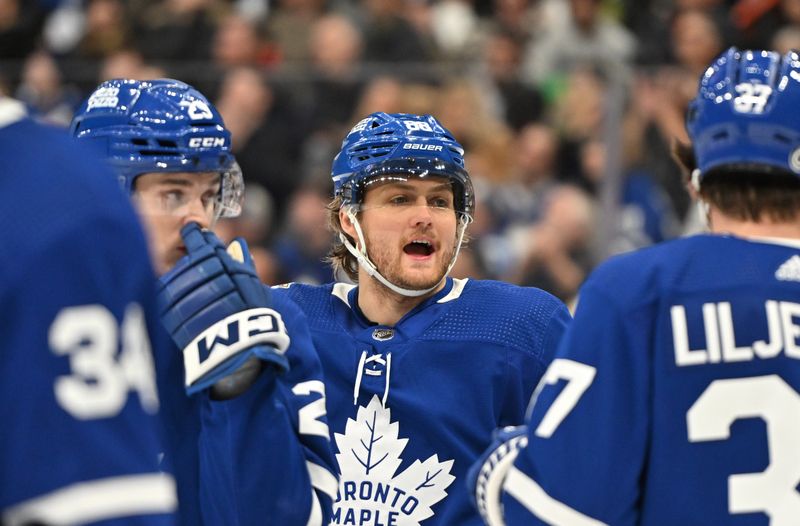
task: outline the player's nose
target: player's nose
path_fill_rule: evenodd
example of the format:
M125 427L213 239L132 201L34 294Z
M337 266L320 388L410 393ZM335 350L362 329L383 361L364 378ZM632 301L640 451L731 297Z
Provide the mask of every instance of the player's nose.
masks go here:
M199 224L200 227L206 229L211 227L212 219L208 210L208 208L201 197L198 197L191 200L187 203L185 213L182 219L182 227L191 222L195 222Z
M414 226L421 225L428 225L432 224L433 219L432 210L423 199L422 201L411 207L412 211L411 221Z

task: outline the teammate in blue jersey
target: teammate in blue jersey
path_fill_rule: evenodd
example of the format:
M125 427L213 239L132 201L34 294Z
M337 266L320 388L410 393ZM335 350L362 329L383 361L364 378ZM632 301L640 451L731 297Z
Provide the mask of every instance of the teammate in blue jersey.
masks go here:
M501 524L503 508L507 525L694 525L789 526L800 522L800 362L800 55L730 49L715 60L701 78L698 94L688 109L687 127L692 143L676 147L711 231L612 259L597 269L584 285L574 321L537 392L527 434L505 430L506 443L488 454L475 476L477 503L493 524ZM507 469L518 447L527 441L511 468ZM497 497L504 477L502 508Z
M150 526L175 526L177 504L174 479L157 460L164 448L152 351L163 351L170 341L159 337L154 276L146 250L145 239L130 203L119 191L103 162L75 144L65 131L40 125L25 116L21 104L0 96L0 193L2 222L0 260L0 400L0 523L6 526L73 524L87 525L102 524Z
M155 264L159 273L161 319L179 349L170 349L172 363L161 374L172 440L177 445L176 468L180 505L190 526L327 524L337 484L327 425L322 371L302 312L284 296L271 296L269 288L258 281L244 241L237 240L226 249L210 230L218 218L239 213L243 189L242 176L230 151L231 137L215 107L196 89L176 80L161 79L152 81L114 80L101 83L79 110L72 124L73 135L103 151L135 203L148 233Z
M488 281L448 278L474 210L474 191L464 165L462 146L431 116L375 113L362 120L348 133L331 169L336 195L330 207L332 225L340 240L333 248L332 259L358 286L342 283L320 286L292 285L274 290L276 296L283 290L306 312L312 336L324 369L331 429L341 478L332 523L344 525L480 525L480 518L470 504L463 478L472 461L489 445L490 432L497 426L522 423L528 398L549 362L570 318L563 303L541 290Z

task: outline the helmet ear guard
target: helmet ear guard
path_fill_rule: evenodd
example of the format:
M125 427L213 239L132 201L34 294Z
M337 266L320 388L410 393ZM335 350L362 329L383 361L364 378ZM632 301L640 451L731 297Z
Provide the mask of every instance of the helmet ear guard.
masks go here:
M115 79L101 83L79 109L72 121L71 132L78 139L94 143L118 174L125 190L133 192L136 177L145 173L178 172L212 172L221 174L221 189L215 209L217 217L234 217L240 213L244 186L242 174L231 151L231 137L219 113L203 94L181 81L169 79L146 81Z
M768 176L773 173L791 174L800 178L800 55L793 51L782 56L776 52L755 50L742 52L733 46L717 58L706 71L700 80L698 95L690 104L686 119L686 127L691 140L699 171L696 177L696 186L700 186L704 177L713 172L748 172Z

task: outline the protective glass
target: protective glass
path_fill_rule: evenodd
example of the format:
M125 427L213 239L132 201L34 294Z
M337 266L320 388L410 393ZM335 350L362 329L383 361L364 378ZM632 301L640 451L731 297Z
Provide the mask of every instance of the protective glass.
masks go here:
M191 179L181 178L170 179L167 173L157 185L146 186L138 184L133 196L134 201L141 212L148 215L181 217L201 211L212 223L223 217L229 218L238 216L241 212L244 190L244 185L241 171L235 163L231 170L220 174L219 181L209 184L191 181Z
M217 204L215 208L215 213L218 213L217 218L230 218L237 217L241 214L245 188L242 171L238 163L234 162L230 170L222 174L220 191Z

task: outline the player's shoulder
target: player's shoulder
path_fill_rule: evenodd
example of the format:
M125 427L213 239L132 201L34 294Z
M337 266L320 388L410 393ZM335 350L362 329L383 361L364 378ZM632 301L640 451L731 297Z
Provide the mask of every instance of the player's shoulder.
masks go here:
M653 285L653 280L661 280L667 277L665 272L670 274L686 264L693 257L697 244L697 239L693 236L668 241L640 249L611 256L596 267L587 278L584 286L592 286L618 292Z
M569 320L570 316L562 301L538 288L518 286L498 281L471 280L453 280L453 288L439 302L451 305L437 319L426 332L427 336L434 339L459 340L488 343L529 352L531 348L539 349L550 332L564 326Z
M23 168L25 176L16 171L17 177L3 178L0 184L20 192L30 187L45 195L54 190L90 188L91 194L117 189L116 194L121 194L117 180L97 152L72 138L65 129L23 118L0 128L0 150L3 154L4 165Z
M297 305L304 311L308 309L309 305L328 302L333 290L335 284L315 285L293 282L277 285L271 287L272 292L275 297L280 297Z
M280 313L291 339L292 349L289 354L291 370L284 379L291 383L319 377L322 373L318 355L315 350L309 329L313 327L312 319L307 313L301 297L294 296L289 292L297 285L291 284L272 286L270 289L273 308Z
M96 153L71 138L65 130L38 123L26 118L0 128L0 156L3 160L5 173L12 177L0 177L0 220L4 225L0 238L3 245L17 247L12 257L0 258L0 265L9 272L12 267L24 266L27 254L32 256L47 247L62 246L71 243L94 244L97 250L104 250L102 244L128 242L131 235L145 240L128 198L121 190L116 178Z
M29 221L38 225L40 235L60 226L68 228L72 224L99 215L130 221L134 216L128 198L122 191L115 176L102 158L94 151L70 137L65 130L23 119L4 127L0 127L0 156L3 160L5 172L15 176L0 178L0 202L9 218L22 217L20 222ZM32 215L37 216L35 221L25 219Z
M757 283L772 276L778 266L797 249L778 244L762 243L732 236L715 234L699 234L664 242L639 250L611 257L596 268L584 284L584 289L590 288L604 291L610 297L618 299L622 302L662 294L666 291L679 290L686 291L706 288L712 284L723 285L727 283L744 285Z
M564 307L563 302L547 291L534 287L525 287L500 281L488 280L468 280L461 296L460 307L473 309L477 306L491 315L501 315L517 313L526 313L534 316L548 313Z
M294 303L304 314L310 325L319 328L320 324L325 325L332 319L332 300L342 288L350 289L354 286L341 283L332 283L321 285L314 285L299 283L289 283L280 285L272 286L273 297L282 297ZM345 291L343 301L347 303Z

